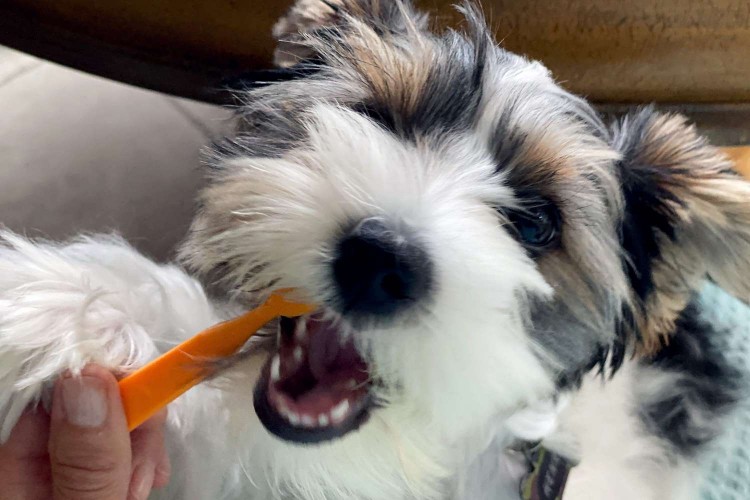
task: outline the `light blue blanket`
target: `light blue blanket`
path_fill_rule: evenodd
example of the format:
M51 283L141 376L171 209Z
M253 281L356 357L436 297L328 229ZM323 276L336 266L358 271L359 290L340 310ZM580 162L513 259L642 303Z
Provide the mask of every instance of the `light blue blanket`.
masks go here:
M727 422L727 433L717 442L717 446L708 457L705 483L701 495L701 500L750 500L750 404L743 404L734 418ZM750 307L731 296L713 284L707 284L701 292L704 316L709 322L725 331L730 331L731 335L723 335L715 340L726 354L730 362L734 364L745 374L750 373Z

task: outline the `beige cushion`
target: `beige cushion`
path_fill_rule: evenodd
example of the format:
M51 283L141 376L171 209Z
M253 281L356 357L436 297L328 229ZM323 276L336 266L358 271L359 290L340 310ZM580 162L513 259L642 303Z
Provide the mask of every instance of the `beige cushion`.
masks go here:
M0 203L0 223L26 234L63 238L81 232L117 230L141 249L159 258L166 258L184 234L191 215L195 194L203 179L199 169L199 150L228 125L228 113L222 109L181 100L94 77L35 59L0 47Z

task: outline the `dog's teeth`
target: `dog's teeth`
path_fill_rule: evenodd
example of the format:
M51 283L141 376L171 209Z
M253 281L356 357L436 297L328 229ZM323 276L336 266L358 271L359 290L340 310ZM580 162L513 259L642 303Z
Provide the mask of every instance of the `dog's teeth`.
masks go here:
M301 346L296 346L293 353L295 361L299 363L300 362L302 361L303 355L303 350Z
M314 427L315 423L314 419L311 416L307 415L302 415L301 418L301 422L303 426L308 427Z
M299 319L296 323L295 334L294 332L296 342L304 342L306 339L306 321L303 319Z
M275 383L280 380L280 358L278 354L273 357L271 368L271 381Z
M318 417L318 422L319 426L324 427L329 425L329 420L328 416L324 414L320 414Z
M300 418L296 413L289 411L286 416L289 422L293 425L298 426L300 423Z
M347 413L349 409L349 400L345 399L331 410L331 417L334 423L339 423L343 420Z

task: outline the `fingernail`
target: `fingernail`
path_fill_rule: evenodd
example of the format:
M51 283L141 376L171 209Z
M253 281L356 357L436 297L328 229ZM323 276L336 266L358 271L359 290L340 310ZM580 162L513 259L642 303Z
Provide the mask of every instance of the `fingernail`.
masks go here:
M103 382L97 378L85 375L77 378L69 377L63 378L61 382L61 394L66 418L69 423L82 427L99 427L104 424L108 414L106 388Z
M155 471L152 466L145 465L141 465L134 471L130 487L130 498L141 500L145 500L151 492L154 481Z

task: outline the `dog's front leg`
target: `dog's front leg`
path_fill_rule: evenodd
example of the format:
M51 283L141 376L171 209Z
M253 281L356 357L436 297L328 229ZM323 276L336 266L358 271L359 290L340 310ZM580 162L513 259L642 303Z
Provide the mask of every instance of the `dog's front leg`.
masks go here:
M158 265L142 256L119 238L108 236L81 239L69 244L34 243L8 232L0 234L0 442L5 441L23 409L43 400L50 384L59 374L68 370L76 372L88 363L98 363L117 373L125 373L153 358L157 353L219 320L200 285L175 266Z

